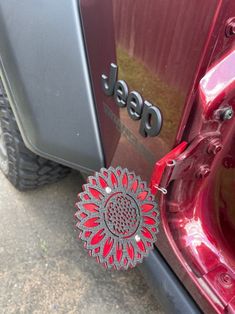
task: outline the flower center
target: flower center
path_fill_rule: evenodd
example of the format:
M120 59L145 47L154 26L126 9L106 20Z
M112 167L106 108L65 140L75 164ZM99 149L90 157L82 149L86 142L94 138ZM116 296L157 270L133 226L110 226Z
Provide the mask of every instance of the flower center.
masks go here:
M107 226L111 232L115 235L119 237L125 237L123 238L129 237L134 234L137 229L139 225L139 221L140 217L138 207L134 199L130 196L121 192L119 192L112 196L111 196L106 205L106 222Z

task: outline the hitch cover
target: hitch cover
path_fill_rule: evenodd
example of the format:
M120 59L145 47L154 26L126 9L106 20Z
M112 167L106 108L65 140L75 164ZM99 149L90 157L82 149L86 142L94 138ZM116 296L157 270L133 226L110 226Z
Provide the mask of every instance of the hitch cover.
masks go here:
M79 237L85 242L84 247L88 250L90 255L96 258L98 262L103 264L105 268L124 269L136 266L137 263L141 263L152 249L158 232L159 218L159 212L155 197L147 186L146 182L142 181L140 177L135 175L135 173L119 167L115 168L110 167L109 169L103 168L93 176L88 177L88 183L83 186L83 191L78 196L80 200L76 204L77 211L75 215L78 220L77 226L81 231Z

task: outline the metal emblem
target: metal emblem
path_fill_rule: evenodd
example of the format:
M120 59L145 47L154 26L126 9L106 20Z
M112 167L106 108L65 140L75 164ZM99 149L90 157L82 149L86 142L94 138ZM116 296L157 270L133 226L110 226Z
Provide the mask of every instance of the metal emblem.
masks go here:
M109 78L104 74L102 74L102 86L104 93L108 96L113 96L116 104L119 108L127 107L128 114L132 120L140 120L140 125L139 130L140 134L144 137L150 136L151 137L157 136L160 132L162 127L163 122L162 115L160 109L152 104L148 101L143 99L141 95L137 91L133 91L129 92L127 83L123 80L117 80L118 74L118 69L117 64L111 63L110 68L110 73Z

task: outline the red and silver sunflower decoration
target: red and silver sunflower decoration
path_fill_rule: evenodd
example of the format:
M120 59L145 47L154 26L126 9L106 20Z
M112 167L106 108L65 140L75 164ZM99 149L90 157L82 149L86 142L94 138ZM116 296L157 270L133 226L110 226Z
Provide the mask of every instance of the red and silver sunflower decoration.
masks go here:
M90 255L96 257L98 262L103 264L106 268L123 269L136 266L136 264L142 262L143 258L147 256L156 241L156 234L158 233L159 217L159 212L157 204L146 183L138 176L126 169L116 168L111 167L108 169L102 168L101 171L93 176L88 177L88 183L83 186L83 192L79 194L80 201L76 203L77 211L75 215L78 220L77 226L81 231L79 237L85 242L84 247L89 251Z

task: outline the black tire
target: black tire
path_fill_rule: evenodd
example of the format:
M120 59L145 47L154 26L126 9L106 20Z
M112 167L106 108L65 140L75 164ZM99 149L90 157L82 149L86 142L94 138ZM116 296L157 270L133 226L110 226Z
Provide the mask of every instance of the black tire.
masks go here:
M25 146L18 127L13 113L9 104L9 102L0 80L0 168L11 183L19 190L30 190L49 183L53 183L64 177L69 173L70 169L64 166L36 155Z

